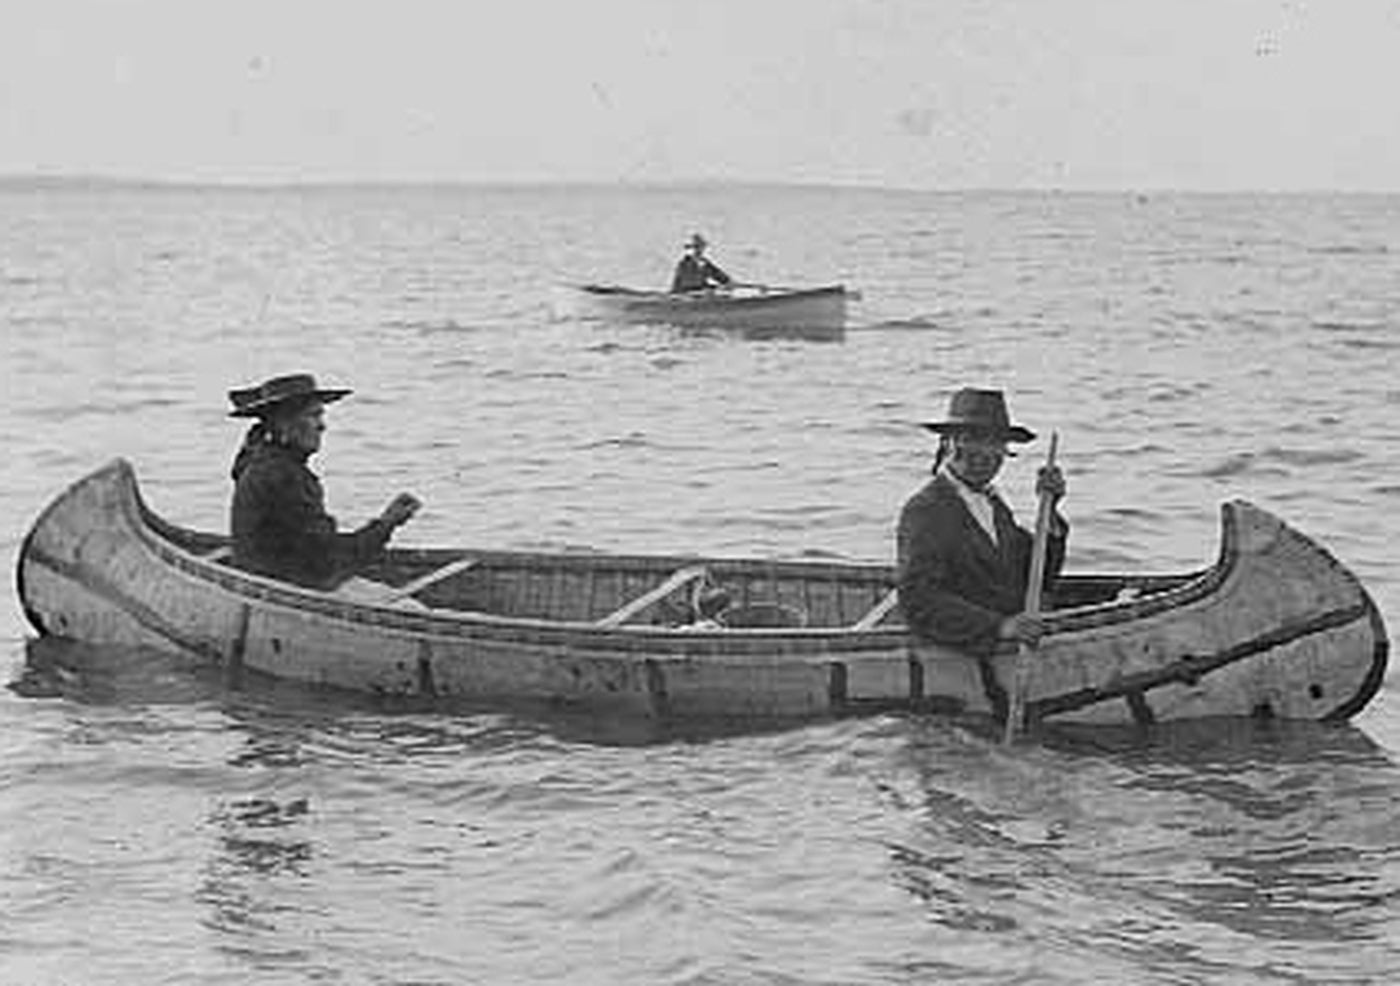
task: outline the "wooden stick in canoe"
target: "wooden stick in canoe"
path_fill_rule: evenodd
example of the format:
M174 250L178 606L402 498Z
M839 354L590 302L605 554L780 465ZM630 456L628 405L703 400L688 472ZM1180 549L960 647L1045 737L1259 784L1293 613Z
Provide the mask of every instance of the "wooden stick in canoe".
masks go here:
M792 286L788 285L774 285L751 282L732 281L724 287L735 289L746 289L755 290L764 295L772 293L798 293L813 290L818 287L827 287L825 285ZM863 301L861 291L843 287L845 297L851 301Z
M1050 494L1042 490L1039 499L1024 611L1033 616L1039 615L1049 528L1053 504ZM1024 717L1025 696L1035 651L1031 645L1021 643L1015 666L1003 741L1008 744L1013 741ZM1055 464L1058 438L1057 433L1052 433L1046 464L1047 469Z
M624 605L612 613L596 621L597 627L612 628L619 627L654 603L687 584L707 575L708 570L703 564L680 568L658 586Z
M803 287L799 286L765 284L765 283L732 281L725 287L755 290L763 294L776 293L794 293L812 290L812 286Z

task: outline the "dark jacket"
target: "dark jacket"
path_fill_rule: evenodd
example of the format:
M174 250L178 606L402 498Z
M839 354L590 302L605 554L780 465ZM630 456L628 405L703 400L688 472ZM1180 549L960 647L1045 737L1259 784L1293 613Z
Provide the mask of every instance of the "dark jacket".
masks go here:
M232 564L244 570L315 588L330 588L379 555L390 537L393 528L377 519L352 533L338 533L335 519L326 512L322 484L306 465L307 454L263 440L252 440L239 451L231 473L235 482L230 521L233 546Z
M994 517L998 538L995 545L969 510L950 478L937 475L905 503L900 515L897 534L897 580L900 604L910 628L917 636L978 654L989 654L996 647L998 627L1006 617L1023 611L1033 543L1033 535L1017 525L1009 508L998 498L994 500ZM1051 534L1047 542L1044 586L1048 588L1063 564L1067 537L1066 524L1058 534Z
M732 281L729 275L708 259L688 253L681 258L675 270L671 288L672 294L706 289L714 285L729 285Z

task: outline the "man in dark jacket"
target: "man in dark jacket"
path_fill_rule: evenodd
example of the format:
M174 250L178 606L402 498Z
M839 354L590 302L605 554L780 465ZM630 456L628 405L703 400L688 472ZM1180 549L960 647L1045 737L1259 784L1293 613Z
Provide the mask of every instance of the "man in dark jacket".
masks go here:
M962 389L953 395L947 420L924 425L941 437L932 479L906 502L900 514L897 536L897 575L900 604L910 628L918 637L980 655L990 654L1002 639L1035 645L1043 631L1039 617L1023 612L1034 537L1015 522L1012 513L990 484L1009 454L1007 444L1033 441L1033 432L1011 423L1001 391ZM1045 564L1046 586L1058 575L1064 559L1069 526L1056 509L1051 519ZM1066 486L1057 466L1042 467L1036 489L1059 502Z
M708 242L697 232L691 238L686 245L686 252L678 263L673 276L671 292L676 293L705 290L718 286L726 286L732 284L732 280L728 274L703 255Z
M344 397L350 390L319 389L311 374L276 377L257 386L228 392L234 407L229 416L256 418L231 468L235 486L231 509L232 565L248 571L314 588L331 589L381 553L393 531L417 511L420 501L406 493L394 498L382 514L352 533L339 533L335 519L327 513L322 485L305 463L320 448L325 405Z

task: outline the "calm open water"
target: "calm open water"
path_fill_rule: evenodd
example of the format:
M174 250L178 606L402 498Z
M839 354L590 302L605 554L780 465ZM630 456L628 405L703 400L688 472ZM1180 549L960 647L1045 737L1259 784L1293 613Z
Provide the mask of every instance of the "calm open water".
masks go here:
M154 508L187 526L222 527L239 426L225 417L226 388L302 368L357 392L333 408L319 467L341 520L358 524L404 487L427 501L403 543L888 559L898 504L923 481L932 446L915 422L940 415L955 386L1004 386L1018 421L1059 434L1074 529L1069 566L1082 571L1174 571L1214 560L1220 502L1251 498L1320 540L1366 581L1395 633L1400 624L1400 382L1400 197L935 194L795 188L485 188L185 189L0 185L1 560L9 604L0 607L0 675L18 679L30 647L13 588L14 552L33 517L63 486L117 454L132 460ZM707 735L494 711L456 716L400 712L297 690L229 692L151 656L95 652L46 698L0 691L0 982L18 984L383 984L1388 983L1400 978L1400 714L1392 684L1350 728L1178 728L1141 741L1108 734L1003 748L964 722L891 716ZM550 291L566 280L664 285L684 238L697 228L736 277L777 284L842 281L864 292L844 341L768 340L550 321ZM1026 518L1040 442L1008 469L1001 485Z

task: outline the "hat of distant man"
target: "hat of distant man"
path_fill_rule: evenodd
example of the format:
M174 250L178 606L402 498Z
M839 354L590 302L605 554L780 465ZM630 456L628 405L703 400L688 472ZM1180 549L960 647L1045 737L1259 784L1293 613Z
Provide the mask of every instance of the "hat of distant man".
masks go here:
M1023 426L1011 424L1003 392L996 390L962 388L952 395L946 420L924 423L923 427L940 434L973 433L987 435L1004 441L1024 443L1035 440L1035 433Z
M707 246L707 241L700 233L695 232L685 244L686 248L703 248Z
M318 387L314 376L308 373L298 373L271 378L256 386L230 390L228 394L233 407L229 417L264 417L293 406L302 406L314 403L327 404L337 400L351 393L350 389L330 389Z

